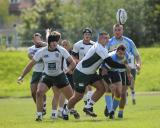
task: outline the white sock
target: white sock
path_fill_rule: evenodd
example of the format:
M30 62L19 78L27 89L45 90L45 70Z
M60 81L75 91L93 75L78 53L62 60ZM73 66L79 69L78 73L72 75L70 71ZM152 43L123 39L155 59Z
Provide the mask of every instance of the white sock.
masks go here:
M87 94L84 94L83 99L85 101L87 101Z
M54 114L55 117L57 117L57 110L52 110L52 116Z
M91 99L92 96L94 92L92 91L88 91L86 95L87 99Z
M63 111L63 107L59 107L59 111L63 112L61 111Z
M42 116L42 112L37 112L37 116Z
M68 100L66 98L64 104L68 104Z

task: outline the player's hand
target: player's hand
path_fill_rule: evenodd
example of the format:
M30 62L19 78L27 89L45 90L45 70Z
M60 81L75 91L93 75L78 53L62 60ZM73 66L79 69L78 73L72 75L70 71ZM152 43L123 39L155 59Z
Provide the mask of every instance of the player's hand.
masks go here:
M127 72L128 80L131 81L133 80L133 77L131 73L128 74Z
M21 84L23 82L23 78L24 77L20 76L17 81L18 84Z
M136 67L139 72L141 68L140 64L136 64Z
M68 73L69 74L73 74L73 71L68 68L66 69L65 69L64 73L67 74Z
M127 64L125 64L126 69L128 73L130 73L131 69L129 65Z

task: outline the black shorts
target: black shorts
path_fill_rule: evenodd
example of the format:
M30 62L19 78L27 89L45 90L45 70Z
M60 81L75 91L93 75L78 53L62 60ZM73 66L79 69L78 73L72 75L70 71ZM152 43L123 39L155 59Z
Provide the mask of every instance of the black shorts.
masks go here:
M119 72L117 71L108 71L108 74L103 76L103 78L106 82L108 84L113 84L117 82L120 82L121 81L121 77Z
M74 85L73 76L72 74L66 74L67 77L72 88L73 89L74 89Z
M75 70L73 75L73 79L75 84L74 88L77 92L82 93L86 92L85 91L86 86L94 84L95 82L100 80L103 78L101 76L95 73L96 74L90 74L88 75L81 72L76 69Z
M58 88L62 88L69 85L69 82L67 76L63 73L65 72L61 73L60 75L56 76L48 76L47 74L43 74L41 79L40 82L45 83L48 87L49 88L53 86L56 86Z
M38 83L40 80L42 76L42 72L35 72L35 70L32 74L32 77L30 83L32 87L32 84Z
M128 77L126 72L120 72L122 81L122 85L125 86L130 86L131 85L131 81L129 81Z

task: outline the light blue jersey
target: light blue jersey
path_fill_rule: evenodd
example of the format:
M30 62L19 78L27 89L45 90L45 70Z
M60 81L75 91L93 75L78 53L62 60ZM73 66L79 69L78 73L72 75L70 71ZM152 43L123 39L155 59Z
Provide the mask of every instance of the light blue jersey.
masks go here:
M107 48L110 52L113 51L119 47L117 46L124 45L126 48L127 53L135 56L139 55L139 53L133 41L130 39L124 36L122 36L122 40L118 40L114 37L116 36L112 37L109 41L109 42L106 47L107 47Z
M127 37L123 36L122 35L122 39L119 40L114 37L116 36L112 37L109 41L109 42L106 47L110 52L113 51L119 47L117 46L124 45L126 47L126 51L129 56L128 58L128 62L131 68L135 68L135 64L134 59L136 56L139 56L139 53L133 41Z

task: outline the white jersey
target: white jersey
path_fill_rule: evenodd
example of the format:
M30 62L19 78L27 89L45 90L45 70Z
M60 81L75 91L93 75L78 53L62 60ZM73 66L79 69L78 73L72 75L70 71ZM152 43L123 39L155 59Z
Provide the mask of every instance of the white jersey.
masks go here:
M34 60L38 62L38 61L42 59L44 63L44 73L45 73L49 76L56 76L62 73L63 71L63 60L65 59L69 59L67 58L71 56L70 55L67 50L62 47L58 45L57 44L57 48L53 51L48 51L48 47L49 46L45 47L37 52L33 58Z
M33 69L33 71L38 72L43 72L43 68L44 66L42 61L40 59L40 61L36 63ZM37 52L44 47L38 47L38 48L34 45L28 48L28 54L32 55L33 56L34 56L36 52Z
M108 57L108 50L100 44L98 43L97 43L93 45L82 60L77 64L76 69L77 69L81 72L85 74L95 74L99 66L100 66L104 59Z
M82 41L84 40L81 40L79 41L78 42L74 44L73 48L73 52L77 54L78 54L79 58L79 60L83 60L82 59L93 45L96 43L92 41L91 40L89 44L86 44Z

